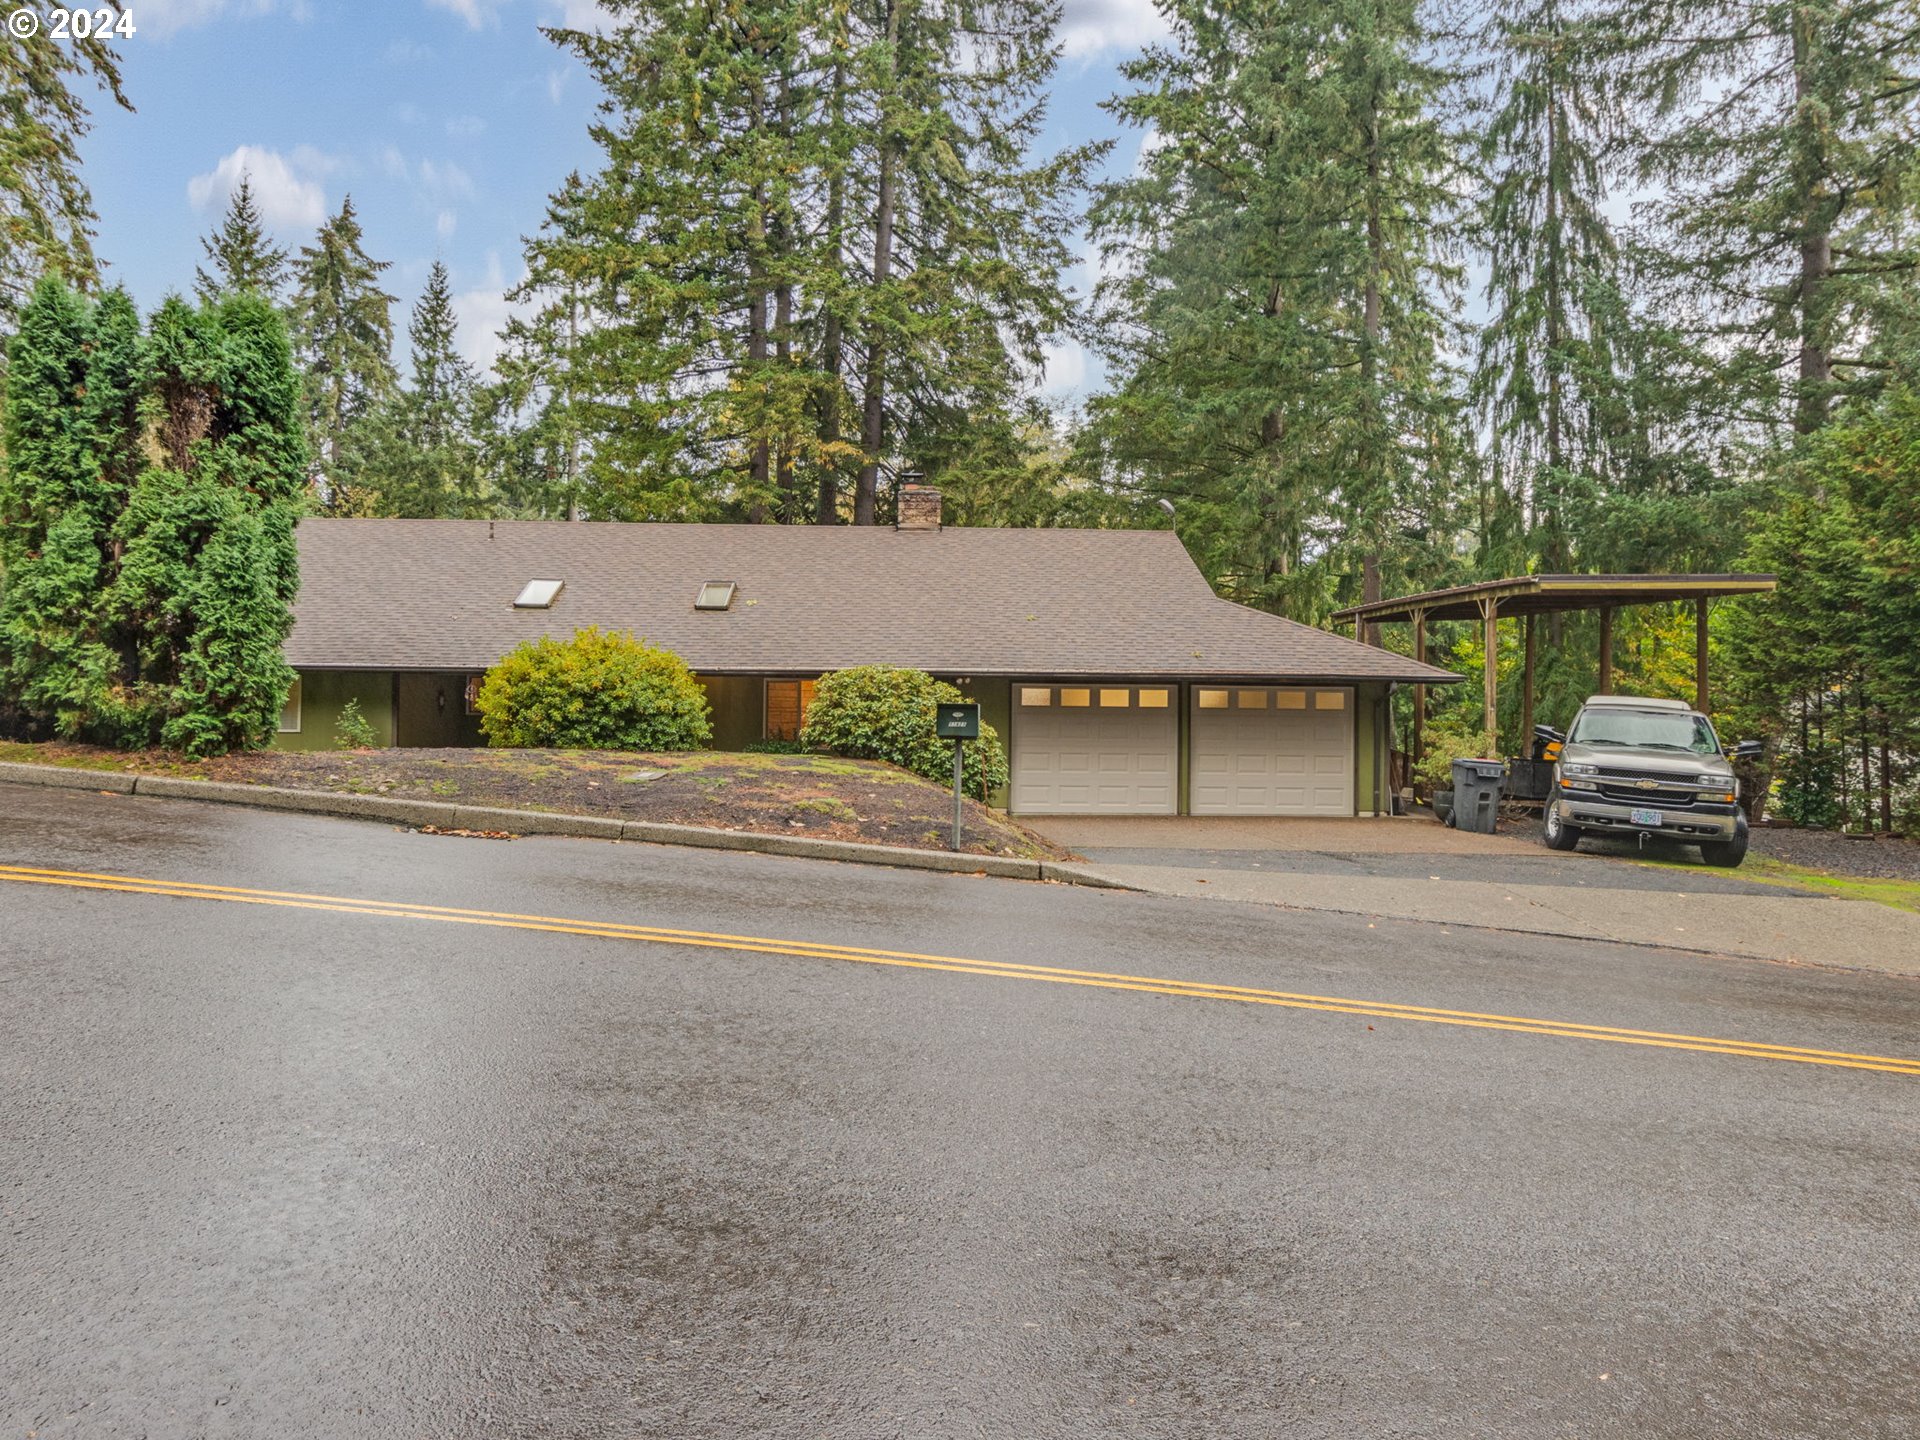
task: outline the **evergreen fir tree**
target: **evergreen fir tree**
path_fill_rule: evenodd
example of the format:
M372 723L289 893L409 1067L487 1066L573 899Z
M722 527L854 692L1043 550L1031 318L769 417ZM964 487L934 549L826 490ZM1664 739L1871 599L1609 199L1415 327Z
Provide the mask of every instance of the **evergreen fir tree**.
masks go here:
M1442 249L1460 160L1435 108L1444 77L1417 58L1424 42L1410 5L1391 0L1270 0L1230 7L1184 2L1173 7L1174 43L1122 68L1134 89L1109 105L1124 120L1158 135L1135 176L1103 188L1090 220L1117 277L1102 289L1115 387L1093 403L1085 451L1114 484L1178 504L1182 534L1213 582L1234 598L1313 618L1338 596L1377 593L1387 572L1399 579L1449 536L1449 511L1466 448L1457 427L1458 395L1440 355L1446 305L1457 278Z
M1659 302L1674 315L1693 315L1715 358L1706 384L1725 425L1763 432L1779 426L1807 435L1824 425L1837 396L1877 386L1879 363L1862 348L1886 310L1890 285L1920 264L1912 227L1914 139L1920 127L1920 11L1904 0L1699 0L1680 6L1662 0L1612 0L1592 24L1642 120L1627 142L1637 179L1657 188L1660 228L1642 258L1666 283Z
M132 110L121 83L118 61L109 39L99 34L58 42L43 29L32 37L0 37L0 334L10 333L39 276L51 273L85 289L96 282L99 266L91 245L97 216L80 172L79 143L90 127L87 105L74 88L77 81L89 79L124 109Z
M321 510L334 515L360 513L368 503L354 465L363 448L358 432L389 395L398 380L390 357L393 339L390 308L394 301L377 283L391 262L371 260L362 247L362 231L349 196L338 214L323 224L312 246L302 248L295 269L291 312L296 358L303 376L311 487Z
M1489 433L1491 467L1511 519L1505 537L1486 537L1497 569L1525 568L1532 557L1548 572L1573 568L1568 493L1593 477L1608 439L1599 426L1595 393L1615 390L1608 285L1618 276L1619 248L1603 210L1606 188L1602 151L1607 133L1607 103L1570 0L1501 0L1489 22L1496 92L1482 150L1490 173L1483 223L1488 262L1489 317L1479 336L1479 361L1471 389Z
M410 518L477 518L485 513L481 460L474 430L477 377L457 349L457 324L446 266L436 261L430 272L427 286L413 311L409 331L412 348L411 387L393 393L370 426L370 442L358 467L376 514Z
M571 177L552 200L547 227L530 244L524 298L542 301L538 316L514 328L508 378L573 438L564 451L589 514L641 518L836 519L847 478L856 522L875 519L881 474L959 409L1005 414L1020 366L1039 367L1039 339L1066 321L1064 203L1088 157L1079 150L1035 166L1026 161L1039 124L1038 88L1052 65L1050 5L1020 0L958 10L913 0L828 8L771 0L720 11L696 0L620 1L612 34L558 33L607 93L594 134L607 159L598 174Z
M243 175L231 198L219 229L200 243L212 270L196 267L195 292L202 301L211 302L223 296L251 291L278 305L288 272L288 252L272 245L252 195L250 177Z

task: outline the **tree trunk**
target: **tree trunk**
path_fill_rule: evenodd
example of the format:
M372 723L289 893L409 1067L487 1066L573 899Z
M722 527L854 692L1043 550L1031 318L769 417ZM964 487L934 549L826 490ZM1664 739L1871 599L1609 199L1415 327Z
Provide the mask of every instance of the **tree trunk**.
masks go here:
M885 399L887 344L883 322L873 319L880 306L870 305L862 435L863 461L856 482L854 524L873 525L877 518L877 492L885 438ZM889 93L881 98L879 118L879 165L872 268L873 298L878 301L889 282L892 268L898 160L892 120L893 90L897 75L889 75ZM901 0L887 0L886 29L889 52L897 56Z
M1804 207L1798 288L1800 332L1799 389L1794 428L1801 434L1811 434L1826 423L1832 366L1822 311L1823 292L1833 267L1829 216L1823 213L1821 197L1810 192L1801 198ZM1809 73L1812 64L1811 41L1803 11L1794 12L1794 59L1796 111L1807 114L1812 100Z
M764 523L768 518L767 502L770 489L770 453L766 408L768 341L768 286L766 272L768 221L765 187L757 181L751 189L747 236L747 270L748 368L751 378L750 393L759 404L750 445L748 518L751 523ZM763 108L757 79L749 99L749 132L757 137L763 128Z
M844 369L844 338L841 318L831 298L824 307L821 362L826 379L821 392L818 433L825 452L821 464L815 506L814 523L821 525L837 524L839 496L839 446L842 440L840 411ZM832 249L833 269L838 277L844 265L843 230L845 207L845 177L843 161L836 157L829 177L825 215L825 234ZM837 60L831 71L830 110L832 133L838 142L844 127L845 69Z
M1361 516L1363 602L1381 599L1378 516L1371 512L1380 501L1385 465L1384 453L1385 426L1377 423L1381 417L1377 352L1382 330L1382 286L1384 235L1379 192L1380 170L1380 106L1379 83L1376 77L1368 114L1366 223L1368 263L1363 302L1363 334L1360 360L1364 397L1370 420L1368 466L1378 471L1366 494L1367 513ZM1378 625L1369 622L1363 629L1363 641L1378 646Z

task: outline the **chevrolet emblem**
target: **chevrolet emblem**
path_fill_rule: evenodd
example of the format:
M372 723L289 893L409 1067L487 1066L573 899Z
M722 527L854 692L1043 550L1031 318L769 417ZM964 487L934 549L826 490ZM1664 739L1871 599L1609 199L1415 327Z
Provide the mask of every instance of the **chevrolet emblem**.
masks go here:
M1660 782L1650 779L1642 779L1634 782L1635 788L1643 790L1654 790L1660 788Z

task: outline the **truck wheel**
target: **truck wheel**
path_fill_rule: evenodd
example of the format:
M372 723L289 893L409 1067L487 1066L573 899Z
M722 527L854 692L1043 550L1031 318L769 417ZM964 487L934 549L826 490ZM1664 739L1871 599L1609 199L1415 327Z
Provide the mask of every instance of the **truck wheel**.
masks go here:
M1701 845L1702 857L1708 865L1720 868L1737 868L1746 856L1749 845L1749 827L1744 815L1736 819L1736 830L1734 838L1729 841Z
M1580 830L1563 822L1560 811L1560 802L1556 799L1547 805L1544 818L1544 840L1547 847L1556 851L1571 851L1575 849L1581 836Z

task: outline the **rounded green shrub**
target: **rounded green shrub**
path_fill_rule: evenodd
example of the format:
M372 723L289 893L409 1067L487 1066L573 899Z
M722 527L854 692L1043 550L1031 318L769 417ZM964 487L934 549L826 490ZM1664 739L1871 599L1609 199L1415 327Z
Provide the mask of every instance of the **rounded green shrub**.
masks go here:
M705 692L683 660L671 651L652 647L624 633L604 633L589 627L566 641L548 637L522 644L486 673L477 698L482 730L490 746L504 748L564 748L669 751L701 748L711 737L710 709Z
M964 698L955 687L916 670L876 665L850 668L825 675L819 681L800 737L807 748L853 758L883 760L935 781L951 783L954 743L936 735L935 714L938 704L961 702ZM984 798L989 790L1007 785L1009 772L1006 751L996 732L983 722L979 741L966 742L963 763L964 786L968 794Z

